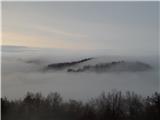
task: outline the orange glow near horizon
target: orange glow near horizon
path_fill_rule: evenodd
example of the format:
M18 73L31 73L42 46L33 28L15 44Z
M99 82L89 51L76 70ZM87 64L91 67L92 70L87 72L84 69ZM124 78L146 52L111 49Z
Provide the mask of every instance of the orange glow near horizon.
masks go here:
M34 35L30 36L25 34L16 33L12 32L2 32L2 41L1 45L7 45L24 46L29 47L46 48L52 48L69 49L77 50L80 49L87 49L88 47L83 45L82 47L80 44L77 45L69 43L64 42L64 40L58 40L55 38L57 40L48 40L47 38L43 38L36 36L32 36Z

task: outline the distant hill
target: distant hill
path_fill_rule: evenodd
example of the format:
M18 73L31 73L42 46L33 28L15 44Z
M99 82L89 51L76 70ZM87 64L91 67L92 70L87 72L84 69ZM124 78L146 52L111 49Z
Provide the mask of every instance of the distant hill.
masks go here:
M136 62L126 61L118 61L104 62L106 61L101 62L97 60L96 62L96 58L86 58L78 61L76 61L60 63L49 64L49 65L45 67L45 70L59 70L57 71L63 70L67 72L126 72L124 71L129 72L146 71L152 69L152 68L149 64L137 61ZM94 59L94 63L92 60Z
M75 69L68 69L68 72L83 72L87 71L96 72L121 72L128 71L132 72L141 71L145 71L151 69L151 66L147 64L140 62L131 62L119 61L115 62L116 61L109 63L101 63L94 65L86 65L81 68Z
M83 60L69 62L59 63L49 64L47 67L47 69L52 69L61 70L66 68L69 67L82 63L90 60L94 58L87 58L85 59L81 59Z

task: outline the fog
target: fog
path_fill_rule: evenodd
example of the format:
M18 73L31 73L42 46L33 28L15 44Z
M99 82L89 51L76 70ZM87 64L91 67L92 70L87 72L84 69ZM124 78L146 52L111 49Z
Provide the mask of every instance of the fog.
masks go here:
M98 95L103 91L110 91L114 89L125 91L133 91L144 96L151 95L153 92L158 91L159 80L158 77L158 56L123 56L113 55L103 52L90 52L78 51L78 52L55 49L47 49L19 47L3 46L2 49L2 96L6 96L10 99L14 99L23 98L27 91L34 92L40 92L44 95L46 95L50 92L58 92L67 99L71 98L74 99L87 100ZM51 71L43 72L43 68L49 64L55 63L66 62L81 59L91 57L97 58L92 61L87 61L85 64L97 62L98 63L104 61L116 61L120 60L135 61L141 61L150 64L153 68L152 70L139 72L110 72L98 73L90 72L74 73L70 73L63 71Z

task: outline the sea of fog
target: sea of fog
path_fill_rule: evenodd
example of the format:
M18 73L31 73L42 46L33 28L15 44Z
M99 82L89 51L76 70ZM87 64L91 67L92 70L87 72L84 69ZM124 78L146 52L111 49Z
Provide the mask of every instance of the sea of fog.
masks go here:
M22 47L16 47L6 46L2 48L2 67L1 71L2 79L2 96L5 96L10 99L15 99L22 98L28 91L33 92L40 92L45 96L51 92L59 92L65 99L69 99L87 100L91 98L100 95L104 91L108 92L114 89L124 91L122 92L129 91L133 91L144 96L151 95L153 92L158 91L159 84L158 71L158 61L157 57L136 57L132 56L128 57L124 56L115 56L100 54L95 54L94 52L90 53L76 52L78 53L71 52L67 52L63 50L41 49L34 49ZM49 64L54 63L64 62L82 59L88 57L95 57L103 59L108 61L125 60L132 60L132 61L136 60L144 62L150 64L153 68L152 70L140 72L112 72L96 73L94 72L70 73L63 71L51 71L43 72L42 69Z

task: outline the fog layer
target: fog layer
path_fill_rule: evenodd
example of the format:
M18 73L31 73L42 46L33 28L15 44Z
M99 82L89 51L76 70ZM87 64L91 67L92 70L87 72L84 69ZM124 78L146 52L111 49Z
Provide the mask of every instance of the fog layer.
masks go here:
M47 95L50 91L54 92L56 91L62 94L66 99L71 98L85 100L98 95L103 91L109 91L115 89L125 91L133 91L144 96L149 95L158 90L158 68L157 57L152 56L141 57L131 56L125 57L127 56L115 56L99 54L100 55L85 53L79 52L79 54L73 52L69 52L61 50L49 49L38 49L19 47L14 47L6 46L2 48L2 96L6 96L10 99L16 99L24 96L26 92L30 91L33 92L42 92L43 95ZM88 57L92 57L97 58L92 61L93 62L87 61L87 64L99 63L103 61L108 62L116 61L120 60L135 61L139 61L144 62L151 65L153 69L148 71L134 72L112 72L96 73L92 72L74 73L70 73L63 71L51 71L43 72L42 69L49 64L57 63L62 62L69 62L86 58L90 58Z

